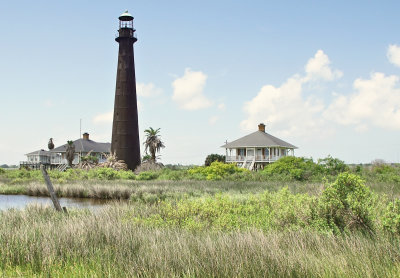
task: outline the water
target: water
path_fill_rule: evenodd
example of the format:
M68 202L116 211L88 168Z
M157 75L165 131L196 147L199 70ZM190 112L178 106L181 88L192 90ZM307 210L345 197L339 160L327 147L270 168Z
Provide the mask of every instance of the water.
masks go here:
M0 210L6 210L12 208L19 209L23 209L29 204L36 204L54 207L50 197L40 197L21 195L0 195ZM93 210L100 208L106 204L110 203L112 201L106 200L93 199L75 198L59 198L60 203L61 207L72 208L87 208Z

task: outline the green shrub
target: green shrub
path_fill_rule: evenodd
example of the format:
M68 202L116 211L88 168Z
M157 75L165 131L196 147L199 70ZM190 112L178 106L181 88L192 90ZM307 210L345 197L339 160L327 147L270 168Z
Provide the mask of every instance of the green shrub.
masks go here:
M179 169L173 170L168 168L164 168L160 171L160 176L159 174L158 179L163 180L181 180L188 179L188 174L187 170L177 170Z
M327 158L321 159L318 160L318 165L322 166L326 174L335 176L339 174L340 173L345 172L349 170L349 168L345 163L345 162L337 158L332 158L329 154Z
M87 156L83 156L81 157L81 161L85 161L90 162L97 164L99 160L99 158L95 156L91 155Z
M118 171L118 176L120 179L129 180L135 180L136 178L136 177L135 173L130 170L125 171L121 170L122 171Z
M400 183L400 168L398 167L393 166L385 164L377 164L379 165L374 165L371 170L371 172L372 178L378 181L383 182L396 183Z
M245 198L236 198L224 194L220 194L203 198L171 200L160 200L159 204L151 214L134 218L135 222L144 223L151 226L167 226L178 227L191 230L212 229L226 231L254 228L260 229L265 231L272 230L296 230L307 227L310 217L309 204L313 198L307 195L291 194L287 188L285 188L275 193L271 193L267 191L262 194L246 196Z
M347 172L339 175L334 183L327 186L320 197L318 212L319 216L332 231L336 233L346 231L357 230L370 232L374 232L373 215L375 197L359 176ZM319 222L321 219L317 219Z
M93 179L108 180L114 180L118 178L118 171L110 168L95 168L97 169L93 169L88 172L88 177Z
M400 235L400 200L396 200L394 201L389 203L387 206L384 214L382 220L383 229L391 233L395 234Z
M314 176L322 173L323 171L322 167L314 163L312 159L309 159L302 157L286 156L273 163L267 165L263 171L266 176L273 177L281 179L289 179L301 181L310 179Z
M0 174L4 174L6 171L2 168L0 168Z
M230 175L237 173L244 173L248 171L247 169L239 168L236 165L232 164L227 164L220 162L216 161L212 163L210 164L212 165L205 167L196 167L188 170L188 175L189 173L190 178L194 179L217 180L221 180L229 176Z
M207 156L205 160L205 166L209 166L215 161L217 161L225 163L225 156L223 155L215 154L211 154Z
M159 175L160 174L154 171L146 171L144 172L140 172L138 176L135 178L138 180L153 180L158 178Z

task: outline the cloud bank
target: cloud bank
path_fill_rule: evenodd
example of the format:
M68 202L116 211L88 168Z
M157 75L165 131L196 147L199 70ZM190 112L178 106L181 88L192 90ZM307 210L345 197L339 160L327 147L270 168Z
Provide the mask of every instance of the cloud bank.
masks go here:
M209 107L214 103L206 97L203 92L205 84L207 79L207 75L200 71L193 71L187 67L183 76L176 79L172 84L173 90L173 94L172 99L178 104L181 109L188 110L196 110L203 109Z
M306 88L317 82L332 82L342 77L344 73L331 67L329 58L322 50L318 50L314 56L305 65L303 74L296 74L289 78L280 86L267 85L263 86L256 96L244 104L245 119L241 123L242 129L248 131L255 130L258 123L262 122L266 123L267 127L272 127L280 135L290 135L304 137L322 137L332 134L337 126L351 126L357 131L363 131L368 130L370 126L393 130L400 130L400 98L399 77L393 75L388 76L383 73L376 72L366 79L358 78L353 83L353 91L341 93L334 93L331 98L308 92ZM388 58L393 64L400 63L400 48L396 46L389 46Z
M394 64L396 66L400 67L400 47L396 45L389 45L387 53L387 57L390 63Z

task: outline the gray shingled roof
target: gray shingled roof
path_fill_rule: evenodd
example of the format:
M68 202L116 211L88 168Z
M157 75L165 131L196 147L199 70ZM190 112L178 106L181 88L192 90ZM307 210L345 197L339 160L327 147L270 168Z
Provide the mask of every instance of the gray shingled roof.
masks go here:
M50 154L50 152L43 149L36 151L26 154L27 155L46 155Z
M111 148L111 143L98 143L92 140L88 139L79 139L72 142L75 146L75 152L87 152L91 151L100 153L104 152L105 153L109 153ZM65 152L67 147L67 144L65 144L52 150L51 152Z
M297 149L297 147L267 133L262 131L257 131L234 141L221 146L223 148L228 148L249 147L283 147Z

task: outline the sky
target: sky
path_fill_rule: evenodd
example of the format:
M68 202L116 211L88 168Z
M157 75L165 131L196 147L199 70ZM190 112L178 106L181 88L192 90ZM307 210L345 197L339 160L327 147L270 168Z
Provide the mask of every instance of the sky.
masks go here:
M165 164L203 164L207 155L213 153L225 154L222 145L255 131L259 123L265 123L267 132L298 147L294 155L318 159L330 155L351 163L368 163L376 159L382 159L388 162L400 162L400 32L400 1L208 1L76 1L21 1L0 1L0 164L16 164L26 159L25 153L47 148L47 141L52 137L56 146L78 139L83 132L88 132L92 140L99 142L111 142L111 137L118 50L118 44L115 40L118 27L118 16L127 9L135 17L134 24L138 40L134 46L139 112L140 140L144 141L144 130L150 127L159 129L166 147L161 152L160 161Z

